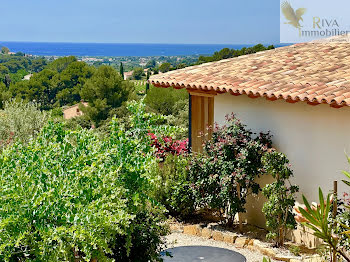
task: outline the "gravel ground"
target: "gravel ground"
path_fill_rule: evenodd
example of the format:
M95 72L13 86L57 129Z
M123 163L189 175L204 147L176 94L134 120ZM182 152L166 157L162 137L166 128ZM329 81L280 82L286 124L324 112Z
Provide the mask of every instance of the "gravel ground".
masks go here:
M215 241L211 239L207 239L200 237L193 236L187 235L180 233L172 233L166 237L167 243L167 248L169 248L181 246L209 246L229 249L230 250L235 251L245 256L247 260L247 262L261 262L263 261L263 257L260 253L251 251L245 248L240 249L221 241Z

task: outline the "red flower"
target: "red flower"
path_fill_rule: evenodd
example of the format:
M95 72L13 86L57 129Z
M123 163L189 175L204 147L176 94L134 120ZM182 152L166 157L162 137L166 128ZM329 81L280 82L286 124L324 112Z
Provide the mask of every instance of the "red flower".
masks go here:
M179 155L188 153L188 139L184 140L175 140L174 142L173 138L169 137L165 137L165 136L160 139L158 139L156 135L152 133L148 133L151 139L151 146L155 148L156 149L156 153L155 154L157 158L164 160L167 154Z

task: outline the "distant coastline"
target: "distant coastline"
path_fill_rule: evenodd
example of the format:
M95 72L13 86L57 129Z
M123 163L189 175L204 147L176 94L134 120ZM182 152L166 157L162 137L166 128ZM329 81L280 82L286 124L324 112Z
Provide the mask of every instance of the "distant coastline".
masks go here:
M34 55L43 56L65 56L72 55L81 57L88 56L104 57L119 56L121 57L126 56L137 56L141 57L152 56L177 56L200 55L208 55L220 50L225 47L237 49L253 46L252 44L133 44L119 43L115 44L103 43L62 43L26 42L18 42L0 41L0 46L6 46L13 52L21 52ZM279 44L275 45L276 47L283 46Z

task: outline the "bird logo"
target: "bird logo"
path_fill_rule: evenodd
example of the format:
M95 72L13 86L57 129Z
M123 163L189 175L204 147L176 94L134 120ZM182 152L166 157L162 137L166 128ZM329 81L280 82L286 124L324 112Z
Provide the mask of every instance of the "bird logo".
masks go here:
M302 17L305 13L307 9L305 8L300 8L295 11L294 10L290 4L290 3L286 1L281 4L281 9L284 16L284 17L289 21L284 24L289 24L296 28L301 28L300 21L304 21Z

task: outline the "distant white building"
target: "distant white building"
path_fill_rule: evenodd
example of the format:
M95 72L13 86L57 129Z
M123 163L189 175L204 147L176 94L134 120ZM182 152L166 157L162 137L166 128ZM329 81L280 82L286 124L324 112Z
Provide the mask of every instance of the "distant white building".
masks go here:
M27 74L29 75L25 75L22 80L30 80L30 78L34 75L32 74Z

